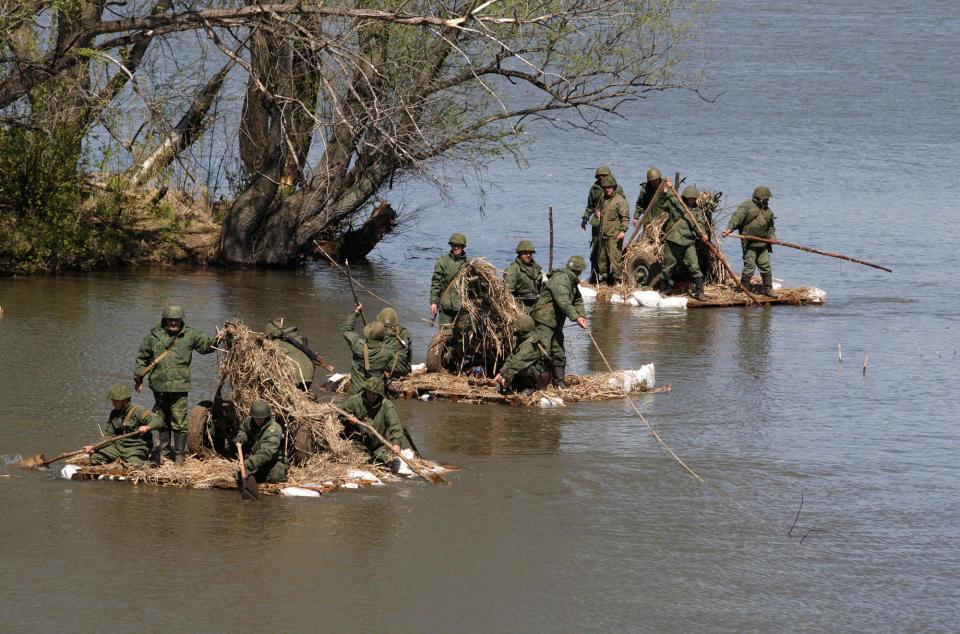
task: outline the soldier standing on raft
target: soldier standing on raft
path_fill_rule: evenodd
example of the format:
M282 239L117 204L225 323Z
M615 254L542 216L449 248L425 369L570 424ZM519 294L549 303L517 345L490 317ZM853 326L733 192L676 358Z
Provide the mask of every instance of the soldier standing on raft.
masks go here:
M581 328L586 329L587 325L583 301L578 284L579 278L586 266L584 259L578 255L570 257L565 268L554 269L550 274L548 281L544 286L539 300L531 312L543 345L548 350L552 363L552 374L554 386L566 387L565 378L566 355L565 357L563 326L567 318L577 323Z
M386 331L384 325L379 321L373 321L364 326L362 336L356 332L356 322L362 310L362 304L358 302L354 311L347 319L342 327L342 333L350 347L352 354L351 379L349 393L354 394L359 393L366 379L375 376L383 379L386 373L394 359L394 348L384 342Z
M594 242L597 250L597 268L595 272L599 283L601 279L608 284L618 284L622 282L623 270L621 245L629 224L629 207L624 197L617 193L618 186L613 176L604 176L601 182L604 193L595 213L600 225L598 240Z
M695 287L694 300L707 301L703 292L704 284L704 277L700 267L695 245L706 225L702 212L696 203L699 193L695 186L687 186L682 193L683 202L690 211L699 226L699 230L694 226L681 205L676 201L672 193L665 196L668 200L666 228L670 231L665 238L665 247L663 252L662 283L668 291L670 287L670 276L680 261L689 271Z
M526 312L535 305L540 293L543 275L541 267L532 259L535 252L533 244L529 241L524 240L519 243L516 248L517 257L509 264L504 273L504 281L517 302Z
M600 220L596 214L597 208L604 196L604 191L601 185L602 179L607 176L614 176L608 167L599 167L595 173L595 182L591 185L588 195L587 205L582 218L581 229L585 231L588 223L592 226L592 232L590 246L590 281L599 284L601 280L597 277L599 269L597 259L599 255L600 235ZM625 198L624 190L617 184L616 193Z
M377 320L383 324L385 329L384 344L394 349L394 355L386 373L387 379L395 377L402 377L410 374L412 366L412 341L410 333L404 326L399 324L396 311L390 307L386 307L377 315Z
M461 310L461 299L456 289L452 288L455 279L460 270L467 262L465 251L466 239L462 233L455 233L449 238L450 251L439 258L436 262L431 284L430 307L431 315L438 317L438 323L442 326L453 325Z
M725 237L735 229L742 235L776 240L775 217L768 204L772 194L766 186L759 186L754 190L752 198L743 202L734 213L728 224L728 228L721 233ZM759 269L763 281L762 294L771 297L777 297L772 285L772 271L770 256L772 245L764 242L743 240L742 244L743 264L740 282L745 286L749 284L755 268Z
M633 227L637 226L643 214L657 190L662 184L668 189L673 186L670 179L663 180L659 171L655 167L647 170L646 181L641 187L640 193L636 202L633 220ZM663 191L656 204L650 211L643 221L644 226L648 225L652 220L667 212L668 203Z

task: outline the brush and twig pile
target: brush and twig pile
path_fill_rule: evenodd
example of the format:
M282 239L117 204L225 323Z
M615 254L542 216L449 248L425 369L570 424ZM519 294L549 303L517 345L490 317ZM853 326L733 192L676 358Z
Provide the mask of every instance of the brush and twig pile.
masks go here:
M469 326L462 335L463 351L472 358L471 365L482 365L488 372L495 372L516 345L513 329L513 322L521 313L511 293L503 281L501 272L482 258L478 258L471 261L461 269L453 283L455 290L460 296L463 310L469 321Z
M728 302L732 303L745 301L746 297L736 284L732 285L712 285L706 288L705 292L710 302L719 303ZM774 290L778 300L798 304L803 304L811 301L813 289L809 286L804 285L799 287L784 287ZM758 276L747 284L748 289L757 296L761 293L762 282Z

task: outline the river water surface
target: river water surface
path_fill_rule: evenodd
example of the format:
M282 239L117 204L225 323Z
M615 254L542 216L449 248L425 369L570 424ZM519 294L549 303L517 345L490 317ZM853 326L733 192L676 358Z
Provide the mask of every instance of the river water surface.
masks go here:
M557 261L586 250L579 219L595 166L610 164L632 203L647 167L679 172L700 187L723 190L727 214L760 183L771 187L779 238L888 265L894 274L780 247L773 252L774 275L792 284L813 283L829 293L825 306L662 311L598 304L587 306L592 329L609 362L620 369L656 362L658 383L673 391L635 399L648 422L709 487L687 474L660 446L626 402L583 403L547 410L402 401L396 405L426 456L463 467L445 488L417 482L330 495L318 500L267 497L260 504L242 503L236 494L60 480L54 472L25 472L0 464L0 612L5 629L53 630L534 631L956 631L960 613L958 379L957 203L960 10L956 2L885 3L877 1L782 3L759 0L723 3L705 33L709 104L687 93L656 95L611 123L609 139L541 130L526 169L495 162L481 214L477 188L466 184L447 202L421 186L397 187L387 198L403 209L423 208L420 222L378 248L355 275L378 294L397 302L421 361L432 329L425 322L431 268L453 230L467 233L469 253L505 267L518 239L532 239L547 264L547 205L557 214ZM329 362L347 368L348 352L337 329L352 307L348 287L337 271L315 265L298 272L147 270L0 281L0 456L54 454L88 443L107 414L106 389L116 380L129 380L135 350L168 296L184 303L188 323L207 332L235 315L257 329L278 314L301 327ZM570 330L570 372L603 371L603 363L585 334ZM191 402L211 397L215 386L216 356L195 357ZM727 243L727 255L739 267L739 245Z

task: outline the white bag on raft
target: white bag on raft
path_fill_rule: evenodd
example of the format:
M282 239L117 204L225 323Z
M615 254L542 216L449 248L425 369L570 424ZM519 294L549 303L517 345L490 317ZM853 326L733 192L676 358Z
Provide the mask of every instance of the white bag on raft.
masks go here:
M579 290L581 294L584 299L591 299L597 297L597 290L592 288L587 287L582 285L578 285Z
M660 294L651 290L645 291L639 290L641 291L635 291L632 296L641 306L648 307L656 307L658 304L661 298Z
M72 476L80 470L80 466L73 464L65 464L62 468L60 472L61 477L65 479L72 479Z
M411 365L411 372L425 372L426 370L426 363L418 363L420 364L415 364Z
M624 299L621 295L614 293L610 298L610 303L617 304L622 304L626 303Z
M321 492L305 488L292 486L281 489L280 495L294 497L321 497Z
M627 298L626 303L631 306L640 306L640 302L632 295L631 296Z
M825 300L827 295L825 291L816 287L809 291L808 296L811 301L815 303L823 303Z
M608 381L610 386L621 390L626 393L630 393L644 389L653 389L655 382L655 374L654 363L643 365L639 370L625 370L614 373Z
M564 400L560 397L550 397L542 396L538 404L538 406L542 408L551 407L560 407L564 405Z
M687 306L688 298L679 296L670 296L668 297L662 297L659 301L657 305L658 308L686 308Z
M383 484L374 474L366 471L352 469L347 472L347 478L364 482L368 482L374 484Z

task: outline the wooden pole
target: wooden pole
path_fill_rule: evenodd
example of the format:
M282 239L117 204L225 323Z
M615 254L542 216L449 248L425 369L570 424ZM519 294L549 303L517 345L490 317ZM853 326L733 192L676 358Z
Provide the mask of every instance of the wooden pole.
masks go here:
M553 270L554 252L554 232L553 211L552 204L549 208L549 261L548 270Z
M643 226L643 222L648 213L657 202L662 192L666 188L662 187L658 187L641 216L638 220L638 224L630 238L626 244L624 250L634 242Z
M354 287L353 281L349 266L349 261L345 260L346 273L348 278L349 285L356 305L360 305L360 303ZM360 314L361 320L364 326L368 325L367 324L362 310L361 308Z
M690 221L699 234L702 240L710 250L712 254L720 260L731 278L736 280L739 286L753 303L759 304L760 302L757 297L752 294L740 278L736 277L722 253L711 243L709 239L700 227L695 218L689 210L679 195L674 186L672 190L676 198Z
M28 468L41 468L59 460L84 453L83 449L74 451L63 453L50 459L45 459L41 453L16 463L13 466ZM118 436L112 437L93 445L93 451L123 439L129 438L139 434L138 429Z
M728 234L728 237L732 237L747 241L757 241L784 246L827 256L846 260L883 270L889 272L893 271L886 267L847 256L827 252L811 248L775 240L753 236L746 236L738 234Z

